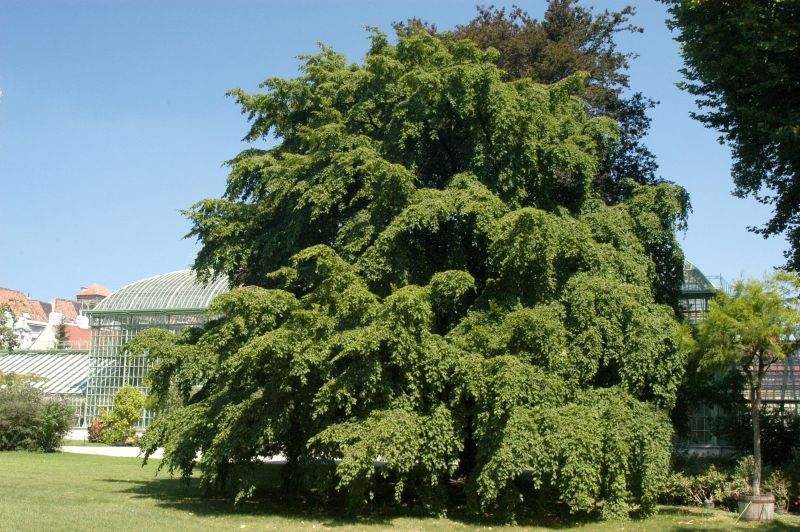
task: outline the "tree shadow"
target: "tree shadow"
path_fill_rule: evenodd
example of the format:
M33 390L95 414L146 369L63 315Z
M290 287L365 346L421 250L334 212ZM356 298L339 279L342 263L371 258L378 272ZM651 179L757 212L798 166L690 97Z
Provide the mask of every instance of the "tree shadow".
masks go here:
M157 478L146 480L103 479L102 481L115 485L123 492L138 498L151 500L157 506L204 517L220 517L237 515L272 516L298 521L307 520L320 522L329 527L368 525L391 527L393 519L427 517L412 505L396 503L388 494L376 493L376 499L358 514L349 513L345 496L324 498L319 494L290 495L282 488L280 480L282 464L265 464L261 469L255 497L235 505L228 496L205 496L196 477L188 481L178 478ZM538 507L534 505L517 516L517 525L525 527L539 527L557 530L583 526L590 527L601 522L594 516L569 514L566 507L547 505ZM501 523L489 515L477 516L467 511L463 493L457 486L453 486L448 509L449 520L468 526L483 526ZM667 529L692 531L706 529L699 524L693 526L693 521L708 518L711 513L701 509L677 507L661 507L658 515L676 518L678 524ZM799 526L777 520L759 525L758 530L770 531L799 530ZM634 518L629 524L635 528L638 520Z
M364 525L376 525L389 528L395 518L417 518L428 517L413 506L397 503L379 494L369 507L355 515L347 511L347 502L344 496L325 499L313 494L289 496L280 486L280 465L267 465L264 469L264 476L255 497L239 504L234 504L229 497L204 495L197 478L193 478L188 481L178 478L157 478L150 480L130 480L106 478L101 481L116 485L122 492L138 498L151 500L156 506L184 512L203 517L220 517L234 515L273 516L299 521L306 520L316 520L329 527ZM537 514L519 515L516 523L522 526L545 527L553 529L567 528L598 521L589 517L550 515ZM477 516L467 512L466 505L457 503L448 507L448 519L466 525L483 526L501 523L489 516Z
M280 464L265 464L262 469L255 497L236 504L228 497L221 495L206 495L195 478L187 480L175 477L146 480L131 480L107 478L100 481L119 486L121 492L139 498L152 500L156 506L180 511L203 517L220 517L232 515L274 516L294 520L317 520L330 527L361 525L375 525L390 526L392 518L408 516L401 508L378 507L368 513L353 515L348 513L346 503L341 500L324 500L312 493L305 495L289 495L280 487Z

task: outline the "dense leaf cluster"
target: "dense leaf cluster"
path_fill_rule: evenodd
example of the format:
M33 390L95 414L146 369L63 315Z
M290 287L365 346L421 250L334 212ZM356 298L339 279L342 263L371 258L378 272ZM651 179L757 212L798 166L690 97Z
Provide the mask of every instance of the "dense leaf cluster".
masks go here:
M288 485L345 490L355 507L371 498L379 481L390 483L398 500L413 501L432 511L442 511L448 481L463 479L473 509L512 516L526 488L577 511L625 516L632 503L651 513L668 471L672 432L666 413L673 404L685 361L669 296L679 278L683 258L672 233L683 212L683 191L671 185L637 186L629 201L607 207L592 184L604 157L616 141L616 125L607 118L591 116L580 96L585 78L577 75L547 87L524 79L508 82L494 62L496 51L483 51L469 41L441 40L424 31L408 31L393 45L376 32L363 65L350 65L331 49L306 59L298 79L268 79L263 94L234 93L251 121L250 141L276 134L281 142L271 149L250 149L234 159L224 198L199 202L189 214L202 247L196 266L202 272L224 272L239 287L217 298L209 308L210 324L177 337L165 331L147 331L127 346L159 361L150 378L155 401L180 396L182 405L159 416L142 439L146 452L165 446L165 467L188 476L198 464L207 488L233 487L241 498L254 492L248 468L259 456L286 455Z
M61 445L63 437L68 433L75 413L73 407L63 400L44 397L42 390L35 385L41 378L29 375L4 374L0 372L0 451L19 450L42 452L54 451Z
M736 196L752 196L773 209L771 219L763 226L753 230L766 236L785 234L791 247L786 253L787 268L800 270L800 109L800 68L796 65L800 51L800 3L796 0L722 1L706 2L695 0L663 0L672 16L668 23L677 33L685 65L682 71L687 80L682 87L695 97L700 110L692 116L720 133L720 141L731 145L734 162L732 168Z
M629 179L641 184L653 184L660 181L656 176L657 165L655 158L643 141L651 127L647 111L656 103L640 93L626 94L629 88L628 63L635 54L622 52L616 47L615 36L622 32L643 32L629 22L636 10L629 6L617 11L596 12L579 4L577 0L549 0L540 20L518 7L510 9L478 6L476 18L449 31L441 31L434 25L415 18L395 25L398 29L419 28L445 38L470 39L484 49L492 47L500 52L495 62L504 72L505 80L528 79L549 85L578 72L585 72L589 75L583 96L593 116L611 116L618 122L619 142L608 151L595 178L595 187L603 199L616 204L630 197L632 190Z

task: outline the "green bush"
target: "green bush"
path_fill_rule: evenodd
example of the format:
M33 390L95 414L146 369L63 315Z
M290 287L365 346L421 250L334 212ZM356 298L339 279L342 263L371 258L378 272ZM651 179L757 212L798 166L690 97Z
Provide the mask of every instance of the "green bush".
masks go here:
M143 393L130 385L126 385L118 390L115 396L113 409L108 412L103 412L100 419L102 439L104 443L111 445L128 444L134 444L136 438L134 426L140 417L145 403L145 397Z
M731 490L741 495L750 495L752 492L752 484L755 468L755 461L753 455L745 455L737 461L736 465L732 473ZM764 478L767 475L767 471L764 471Z
M763 488L766 493L771 493L775 498L775 502L776 508L780 508L787 509L789 502L789 496L791 484L789 478L780 470L774 470L766 479L763 483Z
M71 424L74 412L71 406L60 400L45 398L41 390L33 386L34 379L22 378L11 378L4 376L2 387L0 387L0 450L51 451L59 447Z
M69 431L74 415L74 410L72 406L63 400L44 400L40 420L38 436L38 449L46 451L50 451L60 447L63 439Z
M661 493L661 501L665 503L699 505L710 500L725 508L736 511L739 496L751 494L754 469L754 459L752 455L745 455L734 462L733 459L718 458L713 461L707 458L683 457L677 458L674 467L675 471L671 476ZM776 498L776 503L783 501L784 506L788 505L791 498L791 479L795 478L793 469L783 470L766 466L763 471L762 492L773 494Z
M721 472L716 466L712 465L704 471L697 475L687 474L680 471L671 475L662 493L668 502L680 504L702 506L704 503L722 501L728 496L729 476Z

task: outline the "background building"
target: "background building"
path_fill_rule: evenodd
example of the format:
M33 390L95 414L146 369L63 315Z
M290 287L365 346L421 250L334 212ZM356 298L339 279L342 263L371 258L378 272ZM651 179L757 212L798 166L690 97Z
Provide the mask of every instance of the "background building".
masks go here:
M0 372L7 373L34 375L43 379L35 384L48 397L61 399L66 401L73 406L75 413L73 420L73 427L80 427L85 426L84 414L89 361L89 351L31 351L27 350L7 353L0 352Z
M165 329L177 333L191 326L200 325L206 321L206 309L215 297L228 290L228 279L221 277L203 285L192 270L183 270L157 276L133 283L114 292L86 313L90 316L91 338L85 419L88 423L92 417L99 415L101 409L111 409L116 390L127 384L132 385L147 394L145 376L151 365L144 355L133 355L124 350L123 345L139 332L149 328ZM146 411L137 428L145 428L152 418L152 413Z

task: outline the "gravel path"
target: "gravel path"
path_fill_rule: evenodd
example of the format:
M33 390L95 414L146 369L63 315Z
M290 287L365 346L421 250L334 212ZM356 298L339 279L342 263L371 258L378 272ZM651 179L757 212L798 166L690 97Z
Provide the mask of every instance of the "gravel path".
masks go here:
M117 457L124 457L135 458L143 456L139 447L115 447L93 446L62 446L62 452ZM160 459L163 457L163 449L159 449L151 455L151 458Z
M60 451L69 453L95 455L115 457L141 458L143 455L139 447L93 446L62 446ZM273 457L259 457L263 462L274 463L285 463L285 458L281 455L277 455ZM159 448L149 457L155 459L163 459L163 449Z

